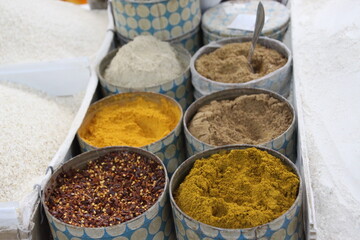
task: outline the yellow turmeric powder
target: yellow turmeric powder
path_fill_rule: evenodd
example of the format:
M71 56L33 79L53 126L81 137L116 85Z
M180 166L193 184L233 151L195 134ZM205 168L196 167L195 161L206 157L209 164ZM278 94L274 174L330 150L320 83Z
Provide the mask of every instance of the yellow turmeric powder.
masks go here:
M135 99L127 101L121 101L120 103L114 102L99 109L87 123L79 129L79 136L86 142L91 145L96 147L117 146L126 146L141 147L155 142L161 139L170 133L176 126L180 120L181 110L175 105L162 97L160 103L140 96Z
M209 225L222 228L233 229L237 229L250 228L270 222L285 213L292 205L297 197L299 186L299 178L290 168L282 163L281 160L264 151L254 148L239 149L228 152L224 151L206 158L196 160L192 169L184 181L175 192L175 201L182 211L196 220Z

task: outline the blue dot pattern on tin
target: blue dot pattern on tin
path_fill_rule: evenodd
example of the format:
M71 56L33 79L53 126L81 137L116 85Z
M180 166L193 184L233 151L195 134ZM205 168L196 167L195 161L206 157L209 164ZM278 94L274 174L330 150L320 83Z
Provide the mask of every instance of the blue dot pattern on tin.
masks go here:
M201 46L202 41L201 36L200 29L200 25L198 25L194 30L182 36L175 39L167 40L165 41L167 41L174 44L179 44L185 48L187 50L188 50L191 55L195 54L195 53ZM118 33L117 32L117 37L119 38L121 46L127 43L132 40L129 38L127 38Z
M195 54L196 51L202 46L202 42L200 29L200 25L197 27L191 32L180 37L169 41L174 44L179 44L181 45L190 52L191 55Z
M115 21L116 30L124 37L132 39L138 35L148 34L153 35L162 40L168 40L176 38L190 32L199 25L201 19L200 2L199 0L163 0L139 2L133 2L125 0L113 0L113 13Z
M168 135L164 138L154 143L141 147L143 149L153 153L159 157L163 162L166 167L168 173L169 179L177 168L185 159L184 144L182 132L182 124L178 124L176 128ZM82 152L86 152L92 150L97 149L97 148L88 144L82 139L81 139L77 133L77 137L79 142L80 148Z
M185 73L172 81L154 87L136 88L138 89L127 88L115 86L104 81L100 79L100 83L102 87L103 94L107 96L120 93L133 92L151 92L164 94L178 101L184 111L186 110L189 105L193 102L193 89L191 83L191 76L189 68Z
M222 239L251 240L255 239L282 240L298 240L302 239L303 231L302 218L302 197L296 199L295 204L282 216L267 224L258 227L247 229L231 230L215 228L211 226L204 224L189 218L179 211L172 205L173 216L174 220L177 238L186 240L195 239Z
M212 41L229 37L252 36L252 31L248 31L228 28L231 23L239 14L252 15L256 15L257 6L259 1L255 0L244 2L225 2L205 12L202 19L202 27L204 34L204 42L205 44ZM266 21L261 35L281 40L287 29L290 19L290 11L284 5L274 1L262 1L265 11L265 15L268 20Z
M116 226L100 228L85 228L73 227L67 224L62 223L47 212L46 214L48 219L53 238L56 240L93 239L118 240L161 239L172 239L174 234L174 229L170 205L168 202L168 197L166 195L150 209L139 218L120 224Z
M260 144L259 146L263 146L274 150L279 152L283 154L289 158L294 162L296 161L296 133L295 129L296 124L294 124L289 127L289 129L278 137L264 144ZM187 131L184 131L185 134L187 157L189 157L197 153L210 149L214 148L215 146L210 145L198 140Z
M215 35L217 34L212 34L206 30L204 28L203 31L203 41L204 45L205 45L211 42L220 40L226 38L225 36ZM282 41L285 35L288 28L288 26L285 27L275 32L270 35L267 36L270 38L272 38L277 40Z

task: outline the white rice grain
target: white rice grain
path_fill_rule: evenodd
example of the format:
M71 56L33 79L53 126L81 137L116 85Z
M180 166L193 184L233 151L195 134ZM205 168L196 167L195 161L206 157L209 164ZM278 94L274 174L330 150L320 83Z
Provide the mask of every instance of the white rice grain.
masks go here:
M82 8L77 5L56 0L16 0L6 1L2 0L0 4L0 64L10 64L35 62L87 56L88 57L94 57L102 42L105 35L108 21L106 10L90 11Z
M60 104L43 94L25 88L7 84L0 84L0 127L1 131L0 140L0 164L1 168L0 175L0 202L13 201L21 201L25 196L31 192L35 183L38 183L39 177L43 176L47 167L64 140L70 128L75 115L74 111L75 107L67 107L62 100Z

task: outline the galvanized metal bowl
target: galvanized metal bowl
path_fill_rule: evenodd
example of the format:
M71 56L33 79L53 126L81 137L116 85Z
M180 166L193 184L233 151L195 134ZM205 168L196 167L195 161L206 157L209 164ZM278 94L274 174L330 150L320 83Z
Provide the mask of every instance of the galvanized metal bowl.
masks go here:
M240 96L256 94L266 94L286 104L291 111L293 119L289 127L281 134L275 138L267 142L260 144L260 146L267 147L280 152L285 155L291 159L295 162L296 158L296 118L295 111L291 104L283 97L271 91L263 89L251 88L239 88L233 89L225 90L213 93L207 96L201 98L195 101L187 110L184 115L183 126L185 135L186 147L188 156L198 153L202 151L216 147L216 146L208 144L198 139L189 132L188 126L194 116L202 106L209 104L214 100L218 101L225 100L232 100Z
M170 181L170 187L169 191L177 237L179 239L223 239L244 240L267 239L271 240L278 239L302 239L303 232L302 207L303 182L297 167L288 159L283 155L275 151L268 148L250 145L234 145L230 146L219 147L199 153L191 157L181 164L175 172ZM243 229L227 229L211 226L198 221L190 217L179 208L174 199L174 193L179 186L184 180L192 168L197 159L206 158L221 151L229 151L233 149L244 149L252 147L265 151L281 160L283 164L290 167L300 180L299 189L297 197L293 204L284 214L270 222L256 227Z
M185 155L183 150L182 125L183 112L181 107L178 102L171 98L167 96L161 94L148 92L133 92L131 93L122 93L106 97L92 104L89 108L81 126L78 131L77 136L80 146L82 152L93 150L99 148L89 144L80 136L79 132L83 131L86 126L91 119L98 110L110 104L120 102L127 101L138 97L142 97L147 100L155 102L160 102L163 98L170 103L176 108L180 111L180 117L177 125L168 135L161 139L153 143L140 147L146 150L155 154L162 159L170 176L176 169L185 158Z
M280 95L287 96L290 91L291 70L292 56L291 51L281 42L277 40L265 37L259 37L258 44L277 51L285 57L288 58L286 64L280 68L260 78L243 83L225 83L214 81L203 76L196 70L195 63L198 58L204 54L208 54L225 45L231 43L251 42L251 37L238 37L236 38L228 38L221 40L212 42L198 50L191 60L190 66L192 77L192 83L194 87L194 96L198 98L221 90L245 87L261 88L270 90L280 94Z
M87 152L79 155L71 159L67 162L57 168L49 180L45 185L41 200L49 223L53 238L58 240L69 239L105 239L109 240L122 239L152 239L159 235L167 239L172 238L173 224L169 213L170 209L168 194L169 179L165 173L165 178L166 178L164 191L152 207L142 214L137 217L123 223L114 226L94 228L79 227L65 223L51 215L46 204L45 204L47 193L56 187L56 180L59 174L69 171L71 169L83 169L89 161L95 160L101 156L114 151L129 151L137 153L149 158L157 162L163 166L165 172L165 167L162 161L155 155L147 151L138 148L128 147L108 147Z
M184 67L183 73L176 78L162 84L148 87L136 88L132 88L124 87L116 85L109 83L105 77L105 72L112 60L115 56L117 52L121 47L113 50L108 53L101 61L97 68L97 73L99 77L102 91L105 96L121 93L132 92L151 92L164 94L168 96L173 98L178 101L184 110L192 103L193 99L193 89L191 83L190 65L191 55L187 50L182 47L177 45L173 45L179 59Z

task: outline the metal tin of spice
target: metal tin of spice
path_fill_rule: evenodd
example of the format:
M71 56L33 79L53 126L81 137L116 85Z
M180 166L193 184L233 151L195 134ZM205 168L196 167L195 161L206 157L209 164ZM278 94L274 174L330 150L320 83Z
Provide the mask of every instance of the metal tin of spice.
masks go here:
M131 152L143 156L156 162L165 168L161 160L153 154L141 149L129 147L108 147L87 152L79 155L70 160L55 170L52 176L45 186L42 201L51 230L54 239L106 239L110 240L115 239L154 239L158 237L165 239L173 238L172 234L173 223L169 213L170 207L167 194L168 190L168 179L167 174L164 174L165 180L164 190L152 207L140 215L132 219L113 226L103 227L80 227L68 224L58 219L51 214L48 207L45 203L47 200L47 193L52 191L56 186L56 181L60 174L69 172L72 169L83 169L89 161L93 161L111 152Z
M200 1L198 0L150 0L146 1L142 0L113 0L113 13L117 32L122 36L126 38L132 39L136 36L146 34L155 36L161 40L168 40L175 39L189 33L199 25L201 20Z
M182 46L187 50L188 50L191 55L195 54L195 53L202 45L201 33L200 29L200 25L197 26L197 27L192 30L192 31L177 38L169 40L165 40L173 44L178 44ZM121 45L123 45L127 43L133 39L127 38L125 37L118 33L117 32L117 37L119 38Z
M206 29L202 29L203 35L203 43L206 44L207 44L214 41L218 41L223 39L226 37L221 37L215 34L208 32ZM267 36L267 37L281 41L282 41L284 37L287 30L288 26L284 26L286 27L282 28L275 32Z
M89 108L82 125L79 130L77 134L77 138L79 142L80 146L82 152L93 150L98 148L89 144L83 139L79 136L79 132L87 121L91 120L92 116L101 108L110 104L117 102L125 101L139 97L143 97L150 101L160 101L161 99L165 99L168 101L181 111L179 121L175 128L165 137L155 142L145 146L141 147L143 149L153 153L159 157L164 163L168 173L170 177L172 174L185 158L185 154L183 150L184 144L182 133L182 124L183 112L181 106L173 99L167 96L161 94L148 92L135 92L131 93L122 93L106 97L92 104Z
M240 37L238 38L229 38L210 43L204 46L196 52L196 54L192 57L190 65L192 76L192 85L193 83L196 98L207 95L211 93L227 89L246 87L261 88L270 90L285 96L289 94L290 89L291 73L292 53L284 44L277 40L264 37L259 37L258 43L268 48L274 49L288 59L285 65L275 71L268 74L260 78L244 83L227 83L217 82L207 78L199 74L195 67L195 63L198 58L204 54L207 54L229 43L238 43L251 41L251 37Z
M203 39L205 44L211 41L223 39L224 38L233 37L252 36L252 31L239 29L235 29L227 27L240 15L247 17L250 15L256 15L257 6L259 1L257 0L252 0L250 1L231 1L222 3L217 6L212 8L205 12L202 19ZM276 39L281 40L285 33L289 24L290 18L290 12L284 5L274 1L262 1L265 11L266 20L262 33L263 36L271 37ZM243 21L245 21L244 17Z
M151 87L137 88L129 88L125 87L117 86L108 82L105 78L105 71L119 49L115 49L109 52L102 60L98 66L97 69L98 74L102 88L103 94L107 96L120 93L133 92L152 92L157 93L164 94L175 99L180 104L184 111L193 101L193 89L191 84L190 63L191 57L188 51L182 47L174 45L173 47L175 48L179 59L186 67L181 75L175 79L162 84Z
M258 147L250 145L233 145L229 146L219 147L199 153L191 157L181 164L174 174L170 181L170 187L169 191L170 195L170 200L172 208L177 237L179 239L234 239L238 240L273 239L302 239L303 232L302 217L303 216L302 211L303 204L302 203L303 183L300 174L296 167L291 161L281 154L273 150L263 147ZM224 150L228 151L234 149L244 149L252 147L265 151L279 159L286 165L290 167L300 180L298 195L295 201L292 205L283 215L268 223L251 228L241 229L225 229L211 226L195 220L186 214L179 208L174 199L174 192L188 174L197 159L205 158Z
M294 163L296 160L296 124L295 111L291 104L283 97L273 92L267 90L254 88L240 88L236 89L232 89L220 91L201 98L194 102L187 110L184 115L183 125L185 137L186 147L188 156L191 156L200 152L217 147L199 140L191 134L188 128L190 122L199 109L203 106L209 104L213 101L232 100L240 96L255 94L267 94L281 102L285 103L290 110L293 116L292 121L289 127L281 134L275 138L271 140L260 145L277 151L281 153L290 158Z

